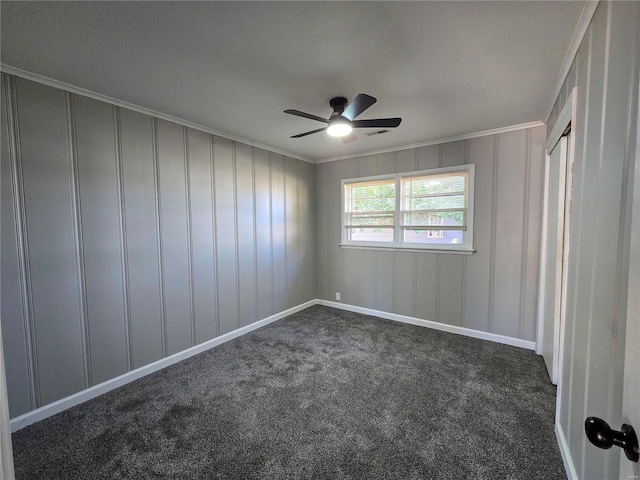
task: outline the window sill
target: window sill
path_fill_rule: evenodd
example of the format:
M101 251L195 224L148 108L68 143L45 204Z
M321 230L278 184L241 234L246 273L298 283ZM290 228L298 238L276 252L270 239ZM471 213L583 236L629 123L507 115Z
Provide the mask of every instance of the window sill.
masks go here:
M399 252L416 253L449 254L468 255L472 255L476 253L476 249L453 249L421 248L400 247L394 246L370 246L346 244L340 244L339 247L347 249L358 249L365 250L384 251Z

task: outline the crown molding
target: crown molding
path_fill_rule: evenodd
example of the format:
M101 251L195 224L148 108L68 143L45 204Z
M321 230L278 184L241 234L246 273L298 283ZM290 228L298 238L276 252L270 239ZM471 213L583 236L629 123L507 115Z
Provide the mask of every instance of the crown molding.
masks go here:
M324 163L360 157L380 154L394 152L416 148L435 145L457 141L510 132L520 130L532 128L545 125L544 121L535 121L526 123L466 134L456 136L437 139L403 146L399 146L363 153L328 158L314 161L316 164L320 163Z
M278 154L293 158L313 164L313 160L293 153L271 147L248 139L223 132L174 116L162 113L105 95L98 93L44 76L30 72L8 65L0 63L0 71L18 77L87 97L154 117L217 136L249 145Z
M73 85L41 75L30 72L5 64L0 63L0 71L18 77L87 97L141 113L217 136L242 143L313 164L325 163L334 161L405 150L480 137L498 134L546 125L543 121L537 121L450 137L436 139L423 142L360 153L315 160L286 151L274 148L248 139L223 132L177 117L159 112Z
M561 66L555 85L549 98L546 113L545 120L548 120L550 116L561 89L573 63L582 42L590 24L594 14L600 2L599 0L585 2L585 4L577 24Z

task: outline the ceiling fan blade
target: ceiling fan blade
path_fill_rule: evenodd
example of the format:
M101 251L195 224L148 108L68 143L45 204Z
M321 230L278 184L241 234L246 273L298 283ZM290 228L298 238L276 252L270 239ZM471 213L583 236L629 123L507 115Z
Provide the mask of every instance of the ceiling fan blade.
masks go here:
M324 127L322 128L306 132L296 135L289 137L292 138L299 138L316 133L323 131L327 129L327 127Z
M352 121L359 115L374 104L377 100L376 98L363 93L359 93L344 111L341 115L344 117L351 121Z
M349 143L353 141L357 140L357 138L355 134L351 133L342 137L341 138L344 144Z
M374 119L360 120L356 120L352 122L352 128L376 128L380 127L391 128L399 126L402 120L401 118L386 118L384 119Z
M292 109L284 110L284 114L285 113L297 116L314 120L319 121L325 123L329 123L329 121L328 120L318 116L300 111Z

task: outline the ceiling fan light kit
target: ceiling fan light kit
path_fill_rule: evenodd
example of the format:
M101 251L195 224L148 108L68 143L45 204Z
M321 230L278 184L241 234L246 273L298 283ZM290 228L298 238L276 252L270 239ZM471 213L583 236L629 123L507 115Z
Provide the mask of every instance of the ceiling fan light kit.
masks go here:
M337 120L330 123L329 127L327 129L327 133L332 136L338 137L342 137L347 135L352 132L352 127L350 123L345 121Z
M329 103L333 110L329 120L318 116L297 110L292 109L284 110L285 113L329 124L325 127L317 129L291 136L291 138L299 138L326 130L329 135L342 138L344 143L348 143L356 139L352 132L352 128L396 128L401 122L401 118L392 118L361 120L355 120L355 118L378 101L376 98L360 92L347 107L347 99L343 97L335 97L331 99Z

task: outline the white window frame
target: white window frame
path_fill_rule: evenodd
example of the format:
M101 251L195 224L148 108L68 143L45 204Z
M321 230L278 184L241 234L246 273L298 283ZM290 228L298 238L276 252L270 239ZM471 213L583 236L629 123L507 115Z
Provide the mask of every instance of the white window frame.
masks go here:
M466 164L456 166L391 174L373 176L350 178L341 180L341 209L340 213L341 221L341 241L340 246L346 248L355 248L381 250L393 250L469 254L474 253L473 240L475 164ZM463 235L463 242L458 244L438 244L408 243L403 241L401 222L401 204L402 198L401 183L403 178L445 174L462 170L466 170L468 174L468 185L467 228ZM394 233L392 242L356 241L348 240L347 231L345 224L346 215L345 206L345 184L395 179L395 190Z

